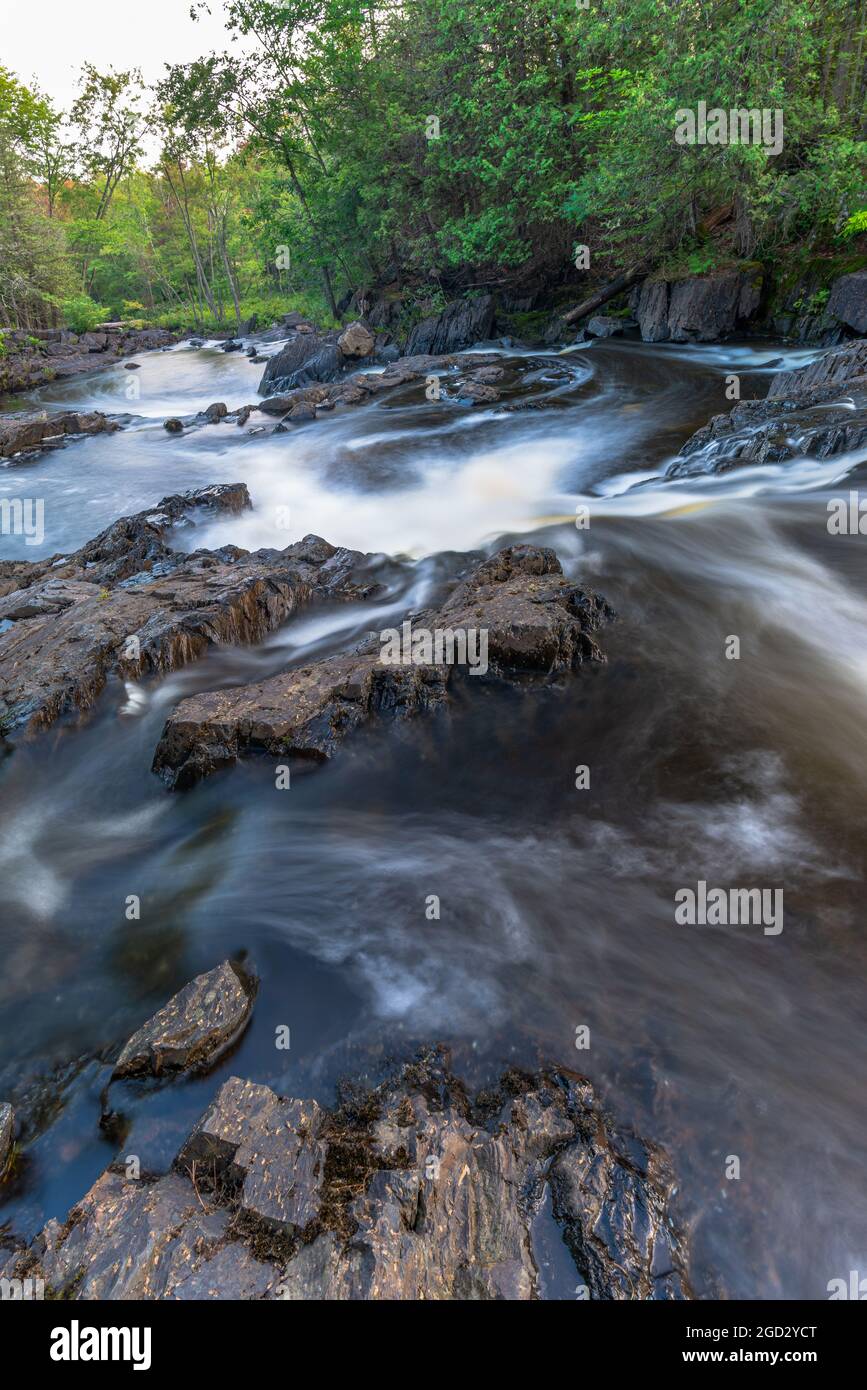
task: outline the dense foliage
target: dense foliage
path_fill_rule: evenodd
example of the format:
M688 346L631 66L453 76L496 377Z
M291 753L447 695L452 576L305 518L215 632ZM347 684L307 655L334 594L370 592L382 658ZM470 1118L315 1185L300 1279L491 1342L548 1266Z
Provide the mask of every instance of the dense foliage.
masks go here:
M590 0L526 0L519 6L499 0L287 0L225 0L226 50L184 68L169 66L154 90L145 90L137 72L83 72L80 96L67 116L0 68L0 320L30 328L62 319L82 325L108 315L182 325L228 324L277 307L323 308L334 317L347 292L372 283L398 283L427 305L463 289L574 279L575 246L589 246L593 271L614 272L637 263L678 262L701 271L719 254L719 240L707 238L721 207L732 204L726 252L781 261L823 247L848 247L864 233L867 175L867 3L863 0ZM674 137L677 110L708 107L767 108L783 112L785 140L777 155L761 144L678 144Z

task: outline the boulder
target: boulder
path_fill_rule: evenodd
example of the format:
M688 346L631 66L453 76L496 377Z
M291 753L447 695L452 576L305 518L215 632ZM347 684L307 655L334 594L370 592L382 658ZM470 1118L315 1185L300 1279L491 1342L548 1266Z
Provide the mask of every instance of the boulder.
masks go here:
M627 325L625 319L604 315L596 315L588 320L586 327L587 336L599 338L607 338L622 333Z
M278 353L271 357L258 387L259 394L269 397L287 392L296 387L311 382L324 382L333 380L343 367L343 355L336 342L329 342L315 334L297 337Z
M202 414L203 418L209 423L218 423L225 418L228 413L227 405L222 402L217 402L208 406Z
M167 432L177 434L182 433L184 428L183 423L178 417L170 417L164 421L164 428Z
M859 334L867 334L867 268L841 277L833 283L827 303L827 313L839 320Z
M193 979L130 1038L123 1048L114 1067L112 1080L143 1075L159 1076L168 1071L205 1071L238 1040L248 1023L252 1012L253 983L227 960L214 969Z
M495 303L492 295L484 295L477 298L453 301L439 314L427 318L412 329L407 340L405 353L407 357L424 354L440 354L453 353L469 347L477 341L490 338L493 331L495 312Z
M338 346L344 357L348 359L355 359L367 357L373 353L375 346L375 340L373 335L361 321L357 321L350 324L338 339Z

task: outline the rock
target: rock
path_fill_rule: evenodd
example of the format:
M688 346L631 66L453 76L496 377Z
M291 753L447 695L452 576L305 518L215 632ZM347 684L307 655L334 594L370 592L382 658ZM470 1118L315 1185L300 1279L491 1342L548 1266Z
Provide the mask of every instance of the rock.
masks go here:
M227 406L222 402L217 402L208 406L202 414L205 420L209 423L218 423L225 418L228 413Z
M586 325L586 332L590 337L607 338L621 333L626 325L624 319L603 315L598 315L589 319Z
M62 380L117 364L119 358L129 359L134 353L165 348L177 340L176 335L160 329L131 330L121 325L109 325L103 330L77 335L65 330L8 330L4 332L4 353L0 359L0 394L22 392L36 388L50 381Z
M176 417L171 417L164 421L164 429L170 433L182 433L184 427L182 421Z
M633 302L643 341L707 342L718 340L749 320L758 310L761 301L762 267L751 263L743 267L712 271L707 274L669 282L661 277L645 280Z
M13 1107L7 1102L0 1102L0 1177L4 1173L11 1153L14 1134L14 1114Z
M252 412L252 407L248 405L245 405L236 412L236 425L241 426L247 423Z
M375 346L374 336L362 322L357 321L350 324L338 339L338 346L344 357L350 359L354 359L368 357L373 353Z
M314 381L319 382L331 381L337 376L343 364L343 356L336 342L328 342L315 334L297 337L278 353L270 358L258 388L260 395L271 396L284 394L294 388Z
M205 1071L238 1040L248 1023L252 1012L253 984L227 960L218 967L193 979L128 1040L115 1064L112 1080L143 1075L159 1076L168 1071Z
M459 388L459 396L464 399L470 399L474 406L499 401L500 393L495 387L476 381L468 381Z
M690 1299L685 1241L672 1209L673 1178L666 1157L643 1139L613 1127L587 1080L563 1069L511 1073L472 1102L440 1049L428 1049L377 1087L335 1111L325 1112L314 1102L280 1097L267 1087L230 1078L182 1148L172 1173L131 1182L112 1167L100 1177L63 1224L50 1220L25 1255L12 1256L4 1271L11 1278L26 1267L57 1298L114 1300L183 1298L325 1300L533 1300L543 1295L574 1298L576 1284L585 1284L591 1299ZM534 1256L534 1231L549 1192L553 1213L548 1240L564 1240L562 1262L575 1264L562 1289L546 1290Z
M468 375L469 380L483 384L491 384L501 380L505 373L504 368L497 365L492 365L479 368L470 372Z
M218 551L173 552L166 540L175 526L189 524L198 512L236 511L250 503L245 485L219 485L164 499L155 510L120 520L71 556L14 570L17 587L2 600L13 611L26 602L38 613L0 633L0 713L5 737L46 727L64 713L89 709L111 676L134 680L149 672L168 672L200 656L213 644L259 642L311 597L364 597L371 588L355 583L351 575L361 556L309 537L280 551L247 552L230 546ZM75 580L64 593L74 601L58 607L57 580Z
M135 362L128 362L124 364L125 370L140 370L140 364Z
M239 1214L272 1230L291 1235L308 1227L318 1215L325 1172L326 1147L321 1138L324 1115L316 1102L281 1098L264 1086L231 1078L221 1089L213 1103L182 1148L176 1163L181 1172L193 1173L199 1165L220 1182L238 1191Z
M170 786L181 790L255 752L328 760L351 732L374 719L402 720L431 712L444 704L449 686L458 668L446 662L382 663L380 636L374 636L351 653L329 657L308 666L288 670L258 683L193 695L181 702L168 718L154 756L153 768ZM488 661L499 678L507 679L526 672L551 673L606 659L592 636L614 613L598 595L568 582L552 549L520 545L507 548L479 564L454 590L438 611L415 614L412 627L419 630L486 631Z
M863 448L867 442L867 341L861 340L827 353L802 368L780 372L772 379L766 399L740 401L728 412L714 417L688 440L666 472L668 477L684 477L707 473L722 473L741 465L783 462L798 457L825 458Z
M316 419L316 410L313 404L305 402L300 402L291 408L288 415L288 419L295 423L301 423Z
M859 340L844 347L821 355L805 366L776 374L770 384L767 395L768 400L777 399L803 400L807 396L822 390L825 399L838 392L848 392L851 387L863 385L867 380L867 340Z
M489 338L493 331L495 308L493 296L484 295L477 298L453 301L439 314L427 318L413 328L409 335L406 346L406 356L411 357L415 355L453 353L470 346L477 341Z
M0 457L10 457L20 452L35 450L66 437L89 435L117 431L120 427L119 423L101 412L43 412L6 415L0 418Z
M867 334L867 268L841 277L835 281L831 287L827 305L827 312L860 334Z
M222 352L229 353L243 351L243 342L238 339L230 339L222 344Z

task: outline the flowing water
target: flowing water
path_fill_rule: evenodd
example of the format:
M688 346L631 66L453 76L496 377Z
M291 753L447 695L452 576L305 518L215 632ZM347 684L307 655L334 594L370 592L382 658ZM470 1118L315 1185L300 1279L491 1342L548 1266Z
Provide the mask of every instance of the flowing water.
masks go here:
M309 608L256 650L215 652L196 666L138 687L110 686L85 724L62 726L16 749L1 766L0 1092L28 1116L27 1148L0 1206L0 1224L29 1239L49 1215L62 1218L112 1157L139 1154L144 1169L162 1171L222 1080L235 1073L330 1102L340 1075L377 1074L418 1042L445 1041L470 1084L488 1083L507 1065L558 1061L588 1074L614 1115L670 1150L679 1178L678 1210L691 1231L695 1285L703 1296L826 1298L827 1280L867 1268L867 1208L860 1179L867 1139L865 941L862 925L867 777L867 564L861 539L828 535L826 501L856 486L867 456L756 467L674 483L661 475L683 440L724 408L726 375L739 373L743 396L763 394L776 364L798 365L812 354L760 343L676 349L619 340L563 352L503 352L507 388L500 404L477 409L426 400L418 382L277 437L249 437L228 423L171 438L161 421L223 399L231 408L253 399L260 368L211 346L144 355L135 380L120 368L34 393L37 401L131 414L124 433L87 439L0 473L0 495L45 498L45 544L4 535L0 554L30 559L75 548L111 521L177 491L213 482L246 481L255 510L183 533L186 545L284 545L310 531L368 552L382 591L365 605ZM330 652L436 598L470 551L530 537L556 549L567 573L605 594L619 616L601 635L608 665L515 693L467 685L449 718L367 731L281 792L270 760L249 761L185 794L168 793L149 768L166 713L182 694L246 680ZM252 1027L209 1077L112 1089L125 1129L108 1136L97 1127L108 1055L189 977L245 951L262 977ZM703 880L711 886L784 889L784 927L678 925L674 893ZM141 921L125 920L127 895L141 896ZM291 1028L289 1052L274 1047L279 1024ZM575 788L577 766L590 767L590 789ZM574 526L576 505L590 507L589 528ZM441 898L440 920L425 916L429 894ZM725 659L730 636L740 637L740 660ZM579 1026L590 1027L590 1049L575 1048ZM567 1273L549 1294L569 1296Z

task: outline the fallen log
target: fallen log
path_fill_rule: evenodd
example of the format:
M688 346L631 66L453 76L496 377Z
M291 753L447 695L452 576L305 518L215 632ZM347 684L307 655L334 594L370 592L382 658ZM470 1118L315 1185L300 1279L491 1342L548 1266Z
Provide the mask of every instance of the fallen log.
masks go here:
M642 262L618 276L593 295L562 316L566 323L573 323L589 315L647 273L647 265Z

